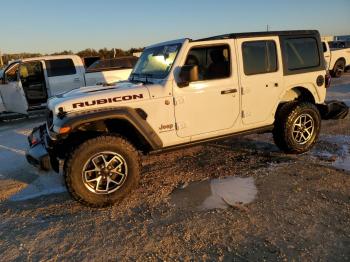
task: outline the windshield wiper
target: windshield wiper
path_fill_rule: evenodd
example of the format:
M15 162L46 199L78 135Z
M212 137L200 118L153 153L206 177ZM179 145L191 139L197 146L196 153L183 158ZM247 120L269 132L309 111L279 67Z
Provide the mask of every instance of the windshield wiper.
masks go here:
M149 79L147 78L151 77L152 79L153 75L154 74L145 74L137 73L133 73L129 76L131 76L131 81L134 82L140 82L144 84L153 84L153 82L149 81ZM145 78L145 81L139 80L141 79L135 79L135 76L139 78Z

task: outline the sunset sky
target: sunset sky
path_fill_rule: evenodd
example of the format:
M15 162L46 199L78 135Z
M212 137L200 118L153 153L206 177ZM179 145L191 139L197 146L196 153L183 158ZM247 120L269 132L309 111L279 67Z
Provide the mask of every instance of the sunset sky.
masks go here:
M339 35L350 34L350 0L296 0L292 1L282 0L252 0L246 1L214 0L178 0L174 1L158 0L109 1L105 0L94 1L90 0L62 0L58 1L48 0L17 0L15 1L1 1L0 14L1 33L0 40L0 50L5 53L30 52L50 53L65 50L78 51L87 48L110 48L115 47L125 49L133 47L141 47L158 42L186 37L197 38L232 32L264 31L268 23L271 30L308 29L317 29L324 35Z

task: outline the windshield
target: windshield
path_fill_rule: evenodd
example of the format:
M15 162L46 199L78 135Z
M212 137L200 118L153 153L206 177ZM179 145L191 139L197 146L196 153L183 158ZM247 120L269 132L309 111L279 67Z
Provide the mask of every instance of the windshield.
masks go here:
M135 57L131 56L133 57L124 57L109 59L103 60L99 60L95 62L89 67L88 66L87 72L92 71L90 72L97 71L109 70L118 69L132 69L135 65L139 57Z
M170 45L159 46L147 49L143 52L136 65L131 76L142 77L148 77L152 78L161 79L165 78L171 70L173 63L175 59L182 44L172 44Z

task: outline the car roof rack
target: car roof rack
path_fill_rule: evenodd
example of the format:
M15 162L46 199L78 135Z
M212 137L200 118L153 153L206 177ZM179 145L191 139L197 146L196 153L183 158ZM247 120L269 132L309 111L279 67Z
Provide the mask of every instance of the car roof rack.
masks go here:
M268 31L256 32L236 33L232 33L215 36L211 37L192 40L194 42L201 41L214 40L229 39L246 38L253 37L274 36L282 36L303 35L313 35L318 34L319 36L319 32L316 30L291 30L287 31Z

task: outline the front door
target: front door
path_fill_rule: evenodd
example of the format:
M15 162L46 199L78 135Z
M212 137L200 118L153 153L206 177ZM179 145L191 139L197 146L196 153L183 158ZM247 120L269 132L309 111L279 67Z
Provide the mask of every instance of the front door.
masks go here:
M183 59L181 65L197 65L199 73L199 81L193 82L187 86L181 88L175 84L174 89L175 111L177 134L180 137L186 137L200 135L217 131L222 134L233 126L239 115L239 94L238 81L236 76L237 72L233 65L236 57L234 51L230 47L229 43L234 41L227 40L226 42L222 41L217 41L210 45L203 45L199 43L190 44Z
M6 111L6 109L1 96L1 91L0 94L0 115L1 113Z
M0 86L1 95L5 109L5 111L19 113L23 114L27 114L28 107L28 103L19 77L19 64L17 63L7 68L4 74L4 78L3 82Z
M260 37L262 38L246 39L238 39L237 42L238 49L241 50L239 58L239 62L241 67L242 108L242 122L246 125L257 125L271 122L274 117L274 109L283 89L283 70L281 60L281 53L278 37Z

